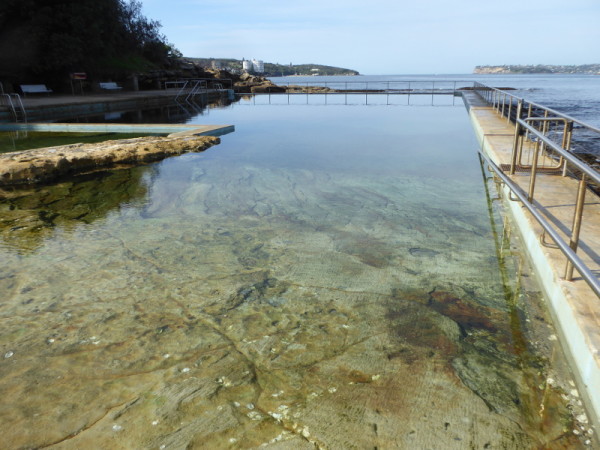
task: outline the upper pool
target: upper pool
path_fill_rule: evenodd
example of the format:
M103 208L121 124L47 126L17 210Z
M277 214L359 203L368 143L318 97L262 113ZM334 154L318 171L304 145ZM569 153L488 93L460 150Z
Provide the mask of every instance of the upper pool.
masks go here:
M260 105L245 101L194 119L201 124L235 123L236 132L223 137L221 144L201 154L190 154L142 167L96 173L42 187L1 192L0 206L0 395L3 400L0 422L4 445L10 448L34 448L60 443L62 448L274 448L577 448L581 443L572 431L567 371L542 306L541 295L508 233L510 224L502 219L477 157L477 145L463 107Z

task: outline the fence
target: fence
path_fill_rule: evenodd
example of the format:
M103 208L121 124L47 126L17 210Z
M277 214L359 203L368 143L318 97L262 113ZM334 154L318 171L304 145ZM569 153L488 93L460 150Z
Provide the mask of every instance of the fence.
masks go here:
M577 254L586 203L585 199L589 189L595 192L600 192L600 175L593 164L589 164L588 158L573 151L573 143L577 142L581 152L584 139L577 140L577 133L591 135L600 140L600 130L569 116L510 94L510 93L475 82L475 91L507 121L515 124L515 132L510 163L498 166L486 156L482 156L495 173L531 213L544 229L544 233L541 238L543 244L548 245L545 241L546 234L550 236L554 243L567 257L565 272L565 280L572 281L574 268L578 271L596 294L600 297L600 284L597 274L586 265ZM536 180L541 173L558 176L568 176L578 180L576 199L573 210L572 224L568 232L568 243L563 239L557 229L543 214L544 207L537 202L535 195ZM510 176L519 172L529 173L529 182L526 190L522 189ZM598 252L592 249L591 254L598 260Z

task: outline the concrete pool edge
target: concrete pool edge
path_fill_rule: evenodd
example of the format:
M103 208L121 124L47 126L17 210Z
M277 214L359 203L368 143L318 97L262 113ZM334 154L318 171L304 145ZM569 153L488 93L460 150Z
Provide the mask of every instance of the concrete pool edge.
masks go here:
M0 123L0 132L5 131L57 132L102 132L152 134L168 134L173 137L194 135L199 136L221 136L235 131L234 125L213 125L181 124L122 124L100 123L95 124L81 123Z
M539 237L543 230L519 202L510 201L510 189L503 185L502 192L504 203L510 213L525 247L526 253L534 268L541 286L548 300L547 304L559 335L559 340L569 361L578 388L587 410L591 425L598 431L600 424L600 358L597 339L598 327L597 320L598 314L598 298L583 280L576 280L579 285L575 288L573 282L563 281L561 273L562 267L558 267L556 263L559 257L541 244ZM497 154L511 149L514 126L506 125L506 119L500 119L491 108L484 105L475 94L463 96L476 137L482 151L497 164L504 162ZM496 139L491 143L491 135ZM499 151L498 147L504 147Z

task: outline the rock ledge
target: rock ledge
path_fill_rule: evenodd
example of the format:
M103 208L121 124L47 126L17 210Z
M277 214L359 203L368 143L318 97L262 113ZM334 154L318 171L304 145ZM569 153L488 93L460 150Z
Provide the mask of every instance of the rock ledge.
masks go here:
M14 185L47 182L63 176L87 172L102 168L124 164L131 165L146 163L189 152L201 152L212 146L220 143L220 138L209 136L193 136L163 137L151 136L138 138L110 141L92 144L76 144L64 146L52 147L9 153L0 155L0 185Z

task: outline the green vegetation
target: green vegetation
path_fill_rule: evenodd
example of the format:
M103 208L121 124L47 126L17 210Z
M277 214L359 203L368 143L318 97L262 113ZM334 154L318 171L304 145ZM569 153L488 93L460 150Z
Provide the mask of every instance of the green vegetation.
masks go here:
M474 73L482 73L489 74L493 73L502 74L548 74L552 73L561 74L600 74L600 64L570 65L539 65L510 65L488 66L484 65L475 67Z
M294 65L290 63L286 65L275 63L266 63L265 61L264 66L265 72L259 75L268 76L313 75L360 75L357 71L351 69L315 64L308 64ZM203 66L210 67L215 61L222 69L235 73L240 73L242 70L242 60L222 58L185 58Z
M50 85L65 81L72 72L86 72L89 77L107 77L120 78L132 71L168 67L174 57L182 56L166 40L160 32L160 23L142 16L140 0L1 0L0 5L0 79L15 83L44 82Z

